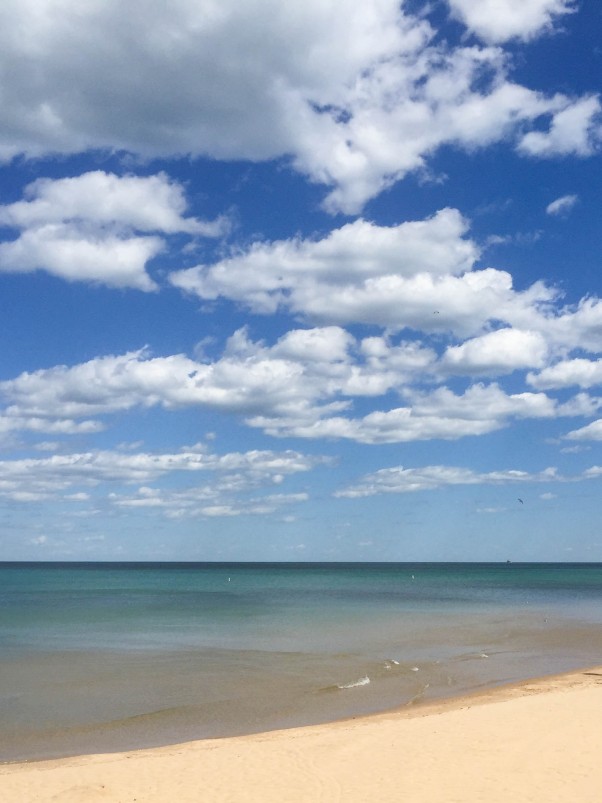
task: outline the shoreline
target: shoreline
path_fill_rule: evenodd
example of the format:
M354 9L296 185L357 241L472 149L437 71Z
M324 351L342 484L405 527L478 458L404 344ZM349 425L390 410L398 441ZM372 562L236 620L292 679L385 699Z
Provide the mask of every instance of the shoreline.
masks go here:
M155 803L162 801L287 801L291 803L393 801L464 803L475 800L500 801L598 801L602 780L600 717L602 710L602 665L481 689L472 693L318 725L189 742L152 748L0 765L0 797L5 800L38 803L51 800L78 803L100 800L112 803L134 800Z

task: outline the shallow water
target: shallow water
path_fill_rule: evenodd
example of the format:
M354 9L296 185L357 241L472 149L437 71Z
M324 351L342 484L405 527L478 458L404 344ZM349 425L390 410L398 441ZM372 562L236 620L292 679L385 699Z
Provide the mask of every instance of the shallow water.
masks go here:
M0 564L0 761L122 749L314 723L378 711L524 678L602 663L602 564Z

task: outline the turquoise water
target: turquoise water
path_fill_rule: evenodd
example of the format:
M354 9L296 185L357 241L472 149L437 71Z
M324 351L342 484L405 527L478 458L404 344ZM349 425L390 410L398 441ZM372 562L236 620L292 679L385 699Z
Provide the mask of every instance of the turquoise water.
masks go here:
M0 564L0 761L129 748L332 720L420 702L514 680L602 663L602 564Z

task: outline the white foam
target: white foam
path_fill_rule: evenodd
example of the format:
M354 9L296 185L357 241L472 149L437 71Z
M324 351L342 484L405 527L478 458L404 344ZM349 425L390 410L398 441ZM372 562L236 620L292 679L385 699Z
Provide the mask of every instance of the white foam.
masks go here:
M363 676L357 680L349 683L348 684L338 685L338 688L342 690L345 689L349 689L362 686L367 685L371 682L369 676Z

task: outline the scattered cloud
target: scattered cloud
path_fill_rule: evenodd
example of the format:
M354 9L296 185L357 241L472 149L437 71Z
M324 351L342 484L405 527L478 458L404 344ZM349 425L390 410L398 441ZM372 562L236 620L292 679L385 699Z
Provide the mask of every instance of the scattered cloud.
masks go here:
M560 449L561 454L579 454L583 452L591 450L591 446L583 444L580 444L572 446L566 446Z
M487 43L502 43L512 39L527 41L551 30L555 22L563 16L576 10L574 0L480 0L476 3L471 0L448 0L452 12L472 31Z
M25 273L41 269L69 281L88 281L116 288L133 288L144 291L156 290L157 286L146 270L147 263L166 248L165 235L184 233L193 236L214 237L224 233L226 225L225 218L209 222L185 216L186 203L182 186L171 180L163 173L146 177L120 176L100 171L94 171L70 178L56 179L38 179L26 187L23 200L0 207L0 225L19 230L18 238L0 243L0 271Z
M469 375L485 374L490 376L500 374L509 373L516 370L545 365L548 352L548 347L542 334L538 332L523 331L510 328L503 328L466 341L460 345L448 347L442 359L442 367L454 373L465 373Z
M177 410L199 406L242 417L251 426L277 437L349 439L364 443L389 443L440 438L449 440L492 433L516 419L596 415L602 400L582 392L561 402L541 391L577 383L586 388L598 382L597 365L582 359L545 365L554 349L541 332L504 327L441 350L441 337L404 339L387 335L356 338L338 325L288 331L271 346L252 340L244 327L231 336L218 360L200 362L181 354L155 358L146 350L97 358L72 367L60 366L26 373L0 383L0 394L7 402L0 424L8 434L22 429L43 433L79 434L97 432L106 426L106 415L142 408ZM528 382L539 390L509 393L497 383L474 382L459 394L440 382L453 375L471 380L521 372L541 366L540 374L528 373ZM358 418L352 413L355 401L370 398L376 410ZM547 321L557 325L563 316L548 318L535 310L529 316L545 333ZM391 403L390 393L395 393L401 404Z
M553 216L557 216L564 215L571 211L578 201L578 196L574 194L569 194L558 198L546 206L546 213Z
M602 476L602 467L598 466L593 466L585 472L586 476L590 477L591 478L596 478Z
M451 466L434 465L421 468L406 468L399 466L380 470L366 476L357 484L337 493L336 496L352 498L371 496L386 493L405 493L438 489L446 486L463 485L489 485L520 484L538 482L564 481L555 468L551 467L535 474L519 470L509 470L480 473L469 469Z
M30 542L32 545L41 546L46 545L48 541L48 537L44 535L40 536L38 536L31 539L30 538Z
M456 209L444 209L429 218L386 228L361 220L334 230L322 240L298 239L258 243L218 262L171 273L170 283L203 300L221 299L235 302L243 308L262 315L288 312L314 323L342 326L360 324L384 327L393 332L407 329L432 335L475 339L450 346L441 366L447 370L502 373L524 368L544 368L546 362L576 348L597 352L602 348L602 302L595 296L582 298L577 304L563 306L561 292L539 280L522 291L515 290L510 273L491 267L479 269L476 265L480 250L467 236L468 224Z
M519 151L526 155L541 158L546 158L571 154L584 157L592 154L599 144L602 137L602 129L600 121L601 105L597 96L590 96L571 103L554 114L548 131L530 131L523 136L519 143Z
M308 493L272 494L242 498L242 488L236 487L236 501L225 502L232 499L233 493L227 480L179 491L142 487L133 495L111 494L109 498L112 505L124 510L155 508L168 518L175 519L206 517L214 518L247 515L263 516L278 513L284 508L309 501Z
M568 360L563 360L545 368L537 374L528 373L527 380L530 385L538 389L555 389L564 388L577 385L582 388L590 388L602 384L602 360L590 360L583 358L575 358Z
M19 503L58 501L85 503L105 497L112 506L123 509L157 508L169 516L217 515L217 510L226 506L240 513L270 513L291 505L307 501L308 493L267 493L256 497L256 491L281 485L285 478L326 463L326 458L309 456L290 450L279 452L257 450L219 455L200 448L193 448L186 451L167 453L99 451L0 461L0 498ZM201 473L210 475L213 479L200 487L174 487L174 476ZM167 489L148 485L168 477L172 477ZM133 485L139 486L135 492L120 490ZM107 493L104 489L112 487L118 489Z
M602 106L590 80L596 69L584 33L598 12L570 0L449 0L443 4L342 0L283 3L279 0L174 0L170 3L7 0L0 5L0 161L4 175L0 214L0 274L6 290L5 361L0 381L0 494L10 532L39 536L27 546L57 557L74 555L96 536L85 518L94 516L108 536L103 556L170 555L169 530L191 557L199 554L190 519L205 518L202 539L219 530L225 541L213 554L234 556L245 535L244 516L271 516L273 522L319 522L321 507L308 510L325 468L370 454L366 466L379 466L378 455L403 452L406 467L382 468L350 484L348 463L319 490L320 497L338 487L338 509L352 498L460 486L550 483L531 496L541 513L552 483L602 477L600 467L538 470L538 442L574 468L602 437L602 300L596 294L586 238L595 228L595 158L584 168L577 160L599 154L602 137ZM285 533L280 546L266 534L247 554L287 555L296 538L310 559L328 554L323 519L309 535ZM530 438L524 470L503 470L497 433L518 423L509 438ZM490 514L516 509L520 491L499 492L472 508ZM344 514L334 529L346 528L350 549L371 543ZM145 543L142 517L161 518L161 545ZM301 453L298 438L324 449L332 458ZM565 550L559 517L552 550ZM205 219L204 204L232 215ZM135 292L89 292L82 284ZM537 227L544 209L557 226ZM30 277L40 271L62 281ZM548 70L552 58L566 70Z
M328 415L347 407L351 396L379 396L409 381L409 377L426 368L436 359L433 351L411 342L391 346L384 338L372 337L359 342L338 326L315 329L289 331L271 347L250 340L246 330L240 330L229 339L224 355L214 363L199 363L183 355L152 357L145 351L99 358L71 367L61 366L22 374L17 378L0 383L0 393L10 402L4 418L16 429L18 422L38 421L38 431L67 431L72 428L101 429L101 422L87 420L80 425L71 423L79 417L100 416L141 407L159 406L173 410L200 405L225 412L253 417L259 415L302 420Z
M140 408L160 407L172 411L196 405L243 416L247 424L275 436L343 438L366 443L403 442L436 438L453 439L496 431L513 419L594 415L601 402L582 393L560 404L543 392L508 393L497 384L472 384L460 395L441 385L432 391L419 390L421 381L435 382L437 374L501 374L542 362L546 350L541 336L504 329L445 352L440 362L434 349L415 341L390 342L389 338L372 336L359 341L341 327L331 327L291 330L271 346L252 341L244 329L232 335L221 358L213 362L200 363L183 355L152 357L146 350L100 358L71 367L62 366L30 372L0 383L0 393L9 402L1 421L10 432L20 428L67 434L98 431L106 425L99 417ZM374 411L360 418L349 417L354 399L385 397L394 390L407 404Z
M503 428L516 419L552 419L559 416L592 415L602 404L602 400L593 400L588 397L574 399L561 405L544 394L522 393L509 395L496 384L485 385L476 384L469 387L464 394L458 395L443 386L430 393L407 390L408 406L372 412L358 419L334 415L305 420L289 417L271 418L259 416L248 420L249 425L260 427L270 435L315 438L347 439L370 444L408 442L433 439L454 440L469 436L481 436Z
M540 308L554 300L557 294L540 282L520 293L512 289L512 277L506 272L490 268L479 270L473 269L479 253L477 246L466 237L468 224L456 209L444 209L424 220L407 222L393 227L382 227L360 220L337 229L321 240L291 240L259 244L213 265L196 267L170 274L172 284L204 300L229 299L258 314L287 311L316 322L343 325L356 323L376 325L394 330L408 328L433 333L451 332L464 337L482 332L490 321L539 327Z
M569 440L584 441L598 441L602 440L602 419L598 419L583 427L572 431L566 434L564 437Z

